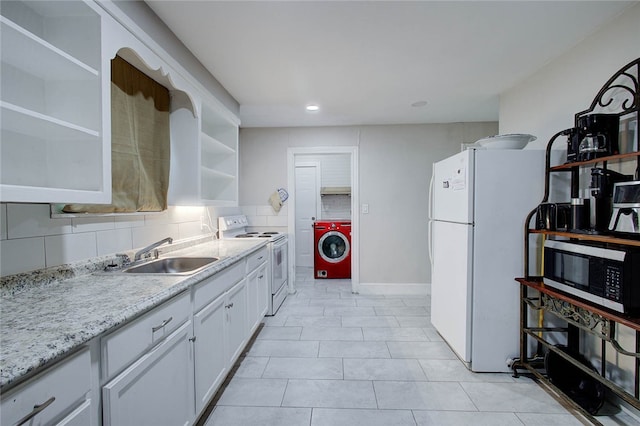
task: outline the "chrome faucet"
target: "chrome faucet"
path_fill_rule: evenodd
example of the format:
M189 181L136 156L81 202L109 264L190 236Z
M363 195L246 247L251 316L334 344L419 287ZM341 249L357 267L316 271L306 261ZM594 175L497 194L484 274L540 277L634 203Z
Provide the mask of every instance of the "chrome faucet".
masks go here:
M171 244L174 240L170 237L167 237L144 248L135 253L134 257L134 261L139 261L143 256L147 258L151 256L150 252L154 249L165 243ZM158 254L158 253L156 249L155 254L156 259Z

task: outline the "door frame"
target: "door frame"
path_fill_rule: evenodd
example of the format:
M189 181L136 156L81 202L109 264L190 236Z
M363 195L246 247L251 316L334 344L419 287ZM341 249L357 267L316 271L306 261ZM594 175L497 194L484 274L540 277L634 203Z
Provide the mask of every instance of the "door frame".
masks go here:
M295 197L295 155L337 154L348 154L350 158L351 204L351 265L352 275L351 280L353 293L358 293L360 284L359 275L359 195L358 146L329 146L327 147L291 147L287 149L287 183L289 190L290 197ZM295 199L289 201L288 212L288 232L291 237L289 239L289 277L295 277ZM288 283L290 293L295 293L294 280L290 279Z

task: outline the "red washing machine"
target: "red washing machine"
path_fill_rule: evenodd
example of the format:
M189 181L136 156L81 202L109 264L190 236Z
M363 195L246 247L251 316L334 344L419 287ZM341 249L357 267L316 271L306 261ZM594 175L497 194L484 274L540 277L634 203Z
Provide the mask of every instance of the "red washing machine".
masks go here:
M320 221L314 222L314 244L315 248L314 265L314 276L316 279L335 278L351 278L351 221L347 220L341 221Z

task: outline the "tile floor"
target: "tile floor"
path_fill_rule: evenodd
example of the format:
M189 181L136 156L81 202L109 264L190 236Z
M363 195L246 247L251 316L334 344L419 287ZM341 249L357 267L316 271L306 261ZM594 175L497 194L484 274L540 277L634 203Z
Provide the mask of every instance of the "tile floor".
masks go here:
M252 346L240 360L237 369L206 422L206 426L376 426L471 425L578 425L582 424L538 385L526 377L514 378L509 374L476 374L467 370L438 335L429 320L429 297L401 296L372 296L351 294L350 280L313 280L311 270L300 270L296 277L297 293L288 297L275 317L267 317ZM620 413L615 417L598 417L605 425L637 424L627 415Z

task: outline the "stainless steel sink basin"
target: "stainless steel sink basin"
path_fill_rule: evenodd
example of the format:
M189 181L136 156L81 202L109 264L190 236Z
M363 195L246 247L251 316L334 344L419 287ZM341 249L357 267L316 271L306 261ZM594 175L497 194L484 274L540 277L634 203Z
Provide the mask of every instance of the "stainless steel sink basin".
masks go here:
M126 273L147 274L189 274L194 273L203 268L215 262L220 259L214 257L172 257L159 259L146 263L129 267L122 271Z

